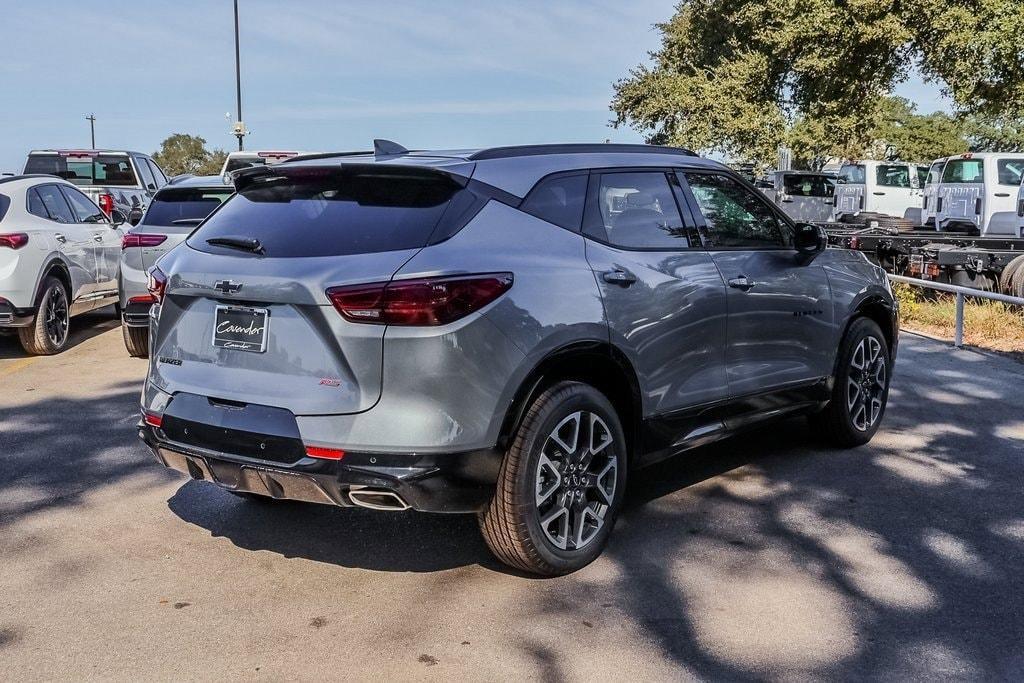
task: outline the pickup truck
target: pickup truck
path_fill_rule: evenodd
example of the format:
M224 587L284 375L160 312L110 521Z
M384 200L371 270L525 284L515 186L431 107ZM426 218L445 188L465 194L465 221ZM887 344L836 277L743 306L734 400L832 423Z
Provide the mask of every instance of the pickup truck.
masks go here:
M147 155L136 152L120 150L92 150L47 149L30 151L23 174L44 174L53 175L67 180L76 186L91 199L109 216L118 209L133 226L138 223L156 191L168 183L166 173Z

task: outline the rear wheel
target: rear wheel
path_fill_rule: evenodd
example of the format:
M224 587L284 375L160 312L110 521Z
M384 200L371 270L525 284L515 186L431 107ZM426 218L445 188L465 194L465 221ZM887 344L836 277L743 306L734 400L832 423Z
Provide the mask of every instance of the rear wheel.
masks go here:
M832 445L844 448L859 446L869 442L879 428L887 403L891 373L889 349L884 336L876 323L866 318L858 318L851 325L843 341L831 399L826 408L810 417L811 426Z
M60 352L67 345L70 317L68 295L64 286L57 278L47 277L43 284L43 291L35 321L31 326L18 329L19 339L25 351L34 355L52 355Z
M1024 255L1020 255L1010 261L1000 274L999 287L1002 293L1012 296L1022 296L1024 293L1024 278L1021 278L1019 274L1024 268Z
M137 358L148 358L148 351L149 333L148 328L140 327L130 327L122 323L122 329L125 346L130 356Z
M561 575L577 570L593 561L601 552L606 544L624 495L627 453L624 435L617 414L605 396L592 387L578 382L562 382L545 391L533 401L501 466L496 495L480 517L481 530L490 550L504 563L530 573L542 575Z

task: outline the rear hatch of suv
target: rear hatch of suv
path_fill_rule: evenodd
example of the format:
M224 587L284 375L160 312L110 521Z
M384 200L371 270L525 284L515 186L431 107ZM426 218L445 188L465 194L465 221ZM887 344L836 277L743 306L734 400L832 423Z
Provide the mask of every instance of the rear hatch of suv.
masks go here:
M214 399L283 408L297 415L343 414L367 410L380 398L384 325L347 321L333 306L325 291L338 286L389 281L404 263L429 242L442 222L458 219L474 201L461 179L432 169L346 163L332 168L301 166L253 169L238 181L238 193L226 202L157 268L166 269L166 286L154 343L152 381L164 391L196 394Z

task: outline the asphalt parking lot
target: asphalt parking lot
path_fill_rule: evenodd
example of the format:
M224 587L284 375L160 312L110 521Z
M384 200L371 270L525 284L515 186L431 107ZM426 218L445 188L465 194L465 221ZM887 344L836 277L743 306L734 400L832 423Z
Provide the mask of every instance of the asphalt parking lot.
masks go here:
M75 320L72 348L58 357L26 358L11 338L0 338L0 669L7 680L72 679L494 679L516 678L541 680L877 678L896 679L1020 679L1024 674L1024 418L1019 407L1024 365L904 334L889 412L879 436L867 447L842 453L818 450L799 419L698 451L634 476L627 507L605 556L574 576L542 580L513 575L490 557L472 518L241 501L204 482L189 482L160 468L135 437L138 389L146 364L126 357L115 321L104 312Z

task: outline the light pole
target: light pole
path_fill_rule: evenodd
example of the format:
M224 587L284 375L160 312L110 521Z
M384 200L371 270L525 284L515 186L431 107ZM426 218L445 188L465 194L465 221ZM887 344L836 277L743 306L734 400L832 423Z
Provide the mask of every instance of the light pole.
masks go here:
M95 139L95 131L94 126L96 118L94 114L90 113L91 114L85 117L90 123L91 141L91 149L96 150Z
M236 83L236 94L237 114L234 132L238 140L238 150L243 151L243 138L245 134L245 130L242 117L240 74L239 28L238 15L238 0L234 0L234 27L235 49Z

